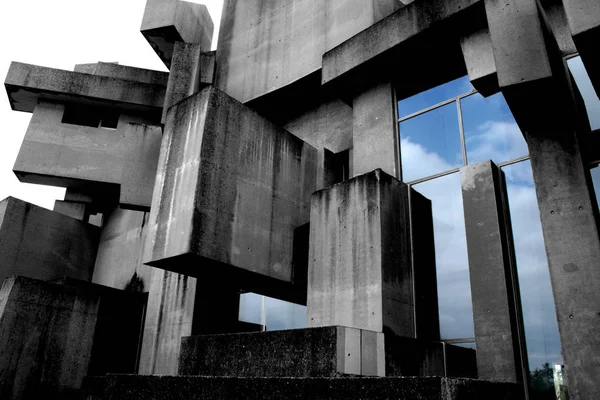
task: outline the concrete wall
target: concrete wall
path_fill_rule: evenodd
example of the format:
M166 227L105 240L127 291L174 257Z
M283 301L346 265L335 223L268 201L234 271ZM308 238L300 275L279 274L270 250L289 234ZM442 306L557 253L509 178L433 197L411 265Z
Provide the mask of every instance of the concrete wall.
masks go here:
M65 397L77 393L87 372L90 361L100 301L97 295L58 285L20 277L12 277L4 283L0 291L0 372L0 398L9 400L41 398L58 398L59 394Z
M63 215L25 202L15 198L10 197L0 202L0 283L13 274L44 280L51 280L66 276L91 281L100 233L99 228Z
M323 54L347 39L403 6L401 2L390 0L353 0L331 1L296 0L289 1L279 0L251 0L247 1L227 0L224 5L219 36L219 46L217 52L217 87L237 99L244 102L262 95L295 81L321 68L321 62Z
M316 183L316 150L288 132L277 127L222 92L210 87L176 105L170 109L164 135L150 219L150 239L145 260L151 265L195 276L208 276L226 271L227 265L235 267L224 279L231 280L238 271L247 271L286 282L292 282L293 230L309 220L309 200Z

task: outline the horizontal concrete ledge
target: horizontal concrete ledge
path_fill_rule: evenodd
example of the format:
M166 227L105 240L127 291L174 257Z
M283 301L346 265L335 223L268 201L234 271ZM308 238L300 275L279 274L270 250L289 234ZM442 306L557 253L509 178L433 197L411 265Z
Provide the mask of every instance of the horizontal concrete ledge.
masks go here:
M361 399L444 400L473 400L477 399L496 400L524 400L522 385L507 383L476 380L433 377L424 378L408 377L381 378L373 377L295 378L257 378L181 376L108 375L104 377L87 377L84 386L91 400L143 400L224 399L340 399Z
M142 112L161 112L163 107L166 87L162 85L137 82L129 80L50 68L16 62L12 62L5 80L5 86L12 109L17 111L32 112L40 99L65 103L72 101L83 102L100 105L110 105L121 109Z

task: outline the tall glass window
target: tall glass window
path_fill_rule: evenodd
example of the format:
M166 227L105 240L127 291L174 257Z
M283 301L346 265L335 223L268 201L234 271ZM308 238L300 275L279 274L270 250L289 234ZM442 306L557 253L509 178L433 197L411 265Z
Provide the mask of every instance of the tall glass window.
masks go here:
M531 370L535 369L547 362L551 364L561 362L560 343L536 197L526 142L501 93L485 98L473 89L467 76L399 102L398 107L402 179L432 201L439 299L440 325L443 340L474 342L474 333L464 216L459 168L465 165L491 159L505 171L523 307L525 330Z

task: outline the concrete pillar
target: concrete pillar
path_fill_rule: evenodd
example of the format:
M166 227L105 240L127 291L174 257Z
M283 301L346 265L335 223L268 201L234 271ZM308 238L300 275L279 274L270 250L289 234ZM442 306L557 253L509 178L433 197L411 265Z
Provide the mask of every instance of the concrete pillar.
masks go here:
M411 266L409 226L408 187L380 170L377 170L314 193L311 204L309 264L307 310L308 327L317 327L338 325L411 337L415 336L415 310L413 296L413 272Z
M589 178L589 167L584 164L576 134L572 131L560 131L528 132L527 139L530 151L531 161L556 308L570 399L587 399L600 398L600 386L597 381L600 374L600 261L600 241L595 210L597 206L591 195L593 190Z
M384 82L370 88L353 99L353 155L352 159L353 167L353 176L358 176L380 168L388 174L394 177L399 177L398 133L395 109L396 105L393 86L391 82Z
M478 377L484 379L526 383L528 370L518 279L516 268L511 225L504 176L503 172L490 160L461 168L462 193L465 212L465 219L477 353Z
M173 105L199 91L200 85L201 63L201 52L202 46L199 44L179 42L179 41L174 44L173 54L171 62L169 78L165 95L165 101L162 114L161 123L165 124L168 109Z

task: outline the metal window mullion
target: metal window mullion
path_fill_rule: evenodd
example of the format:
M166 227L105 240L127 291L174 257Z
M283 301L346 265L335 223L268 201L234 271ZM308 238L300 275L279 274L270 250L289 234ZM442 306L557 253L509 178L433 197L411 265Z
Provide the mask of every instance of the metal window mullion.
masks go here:
M418 111L404 117L398 119L399 122L403 122L407 120L428 112L444 106L450 104L456 100L456 98L451 98L453 99L449 99L437 104Z

